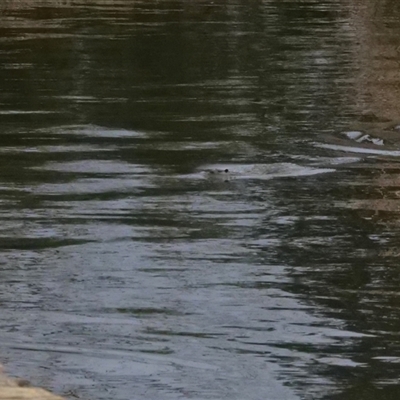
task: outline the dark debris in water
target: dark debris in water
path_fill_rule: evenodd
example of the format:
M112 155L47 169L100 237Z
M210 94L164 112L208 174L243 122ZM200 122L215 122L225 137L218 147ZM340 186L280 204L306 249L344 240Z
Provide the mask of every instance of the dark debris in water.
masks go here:
M135 308L131 308L127 307L129 308L117 308L116 311L123 314L130 314L139 316L143 317L144 316L148 316L160 314L169 315L181 315L181 313L177 312L177 311L165 308L155 308L151 307Z

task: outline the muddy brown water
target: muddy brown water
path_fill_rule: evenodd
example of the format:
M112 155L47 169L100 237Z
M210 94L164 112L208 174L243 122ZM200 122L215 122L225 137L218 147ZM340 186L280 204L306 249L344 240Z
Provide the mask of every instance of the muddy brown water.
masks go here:
M400 398L400 298L399 291L400 188L396 122L398 118L399 8L396 2L384 1L157 1L24 1L2 0L0 12L0 358L10 373L69 397L96 400L188 399L287 400L310 399L365 399L384 400ZM392 141L380 148L344 139L340 132L358 128ZM375 147L385 153L364 151Z

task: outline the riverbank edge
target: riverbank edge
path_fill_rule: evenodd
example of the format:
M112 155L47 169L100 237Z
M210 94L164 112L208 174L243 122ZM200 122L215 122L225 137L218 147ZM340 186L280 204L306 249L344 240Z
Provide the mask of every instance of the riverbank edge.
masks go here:
M53 394L46 390L41 388L37 388L30 385L29 381L22 379L14 379L9 377L5 374L4 369L2 365L0 365L0 400L66 400L59 396Z

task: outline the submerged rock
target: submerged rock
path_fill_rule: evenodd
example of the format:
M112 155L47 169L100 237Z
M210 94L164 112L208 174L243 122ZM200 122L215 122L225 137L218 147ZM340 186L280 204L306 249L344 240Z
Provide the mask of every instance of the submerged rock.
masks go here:
M399 157L400 153L400 121L395 119L390 120L377 116L368 111L352 123L348 130L335 134L322 134L317 142L313 143L317 147L346 152L373 155Z
M381 146L385 145L383 139L375 137L370 136L370 135L360 131L349 131L347 132L343 132L344 135L348 138L358 143L370 143L376 145Z

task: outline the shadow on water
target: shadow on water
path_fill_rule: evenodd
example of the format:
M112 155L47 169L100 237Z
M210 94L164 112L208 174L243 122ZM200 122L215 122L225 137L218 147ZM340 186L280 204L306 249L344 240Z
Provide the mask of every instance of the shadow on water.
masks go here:
M46 386L71 398L100 399L354 399L398 399L398 281L399 195L397 142L398 6L389 1L221 1L5 1L0 4L0 80L3 88L0 97L0 356L12 374L28 376L37 385ZM357 142L339 132L348 130L379 137L383 144Z

